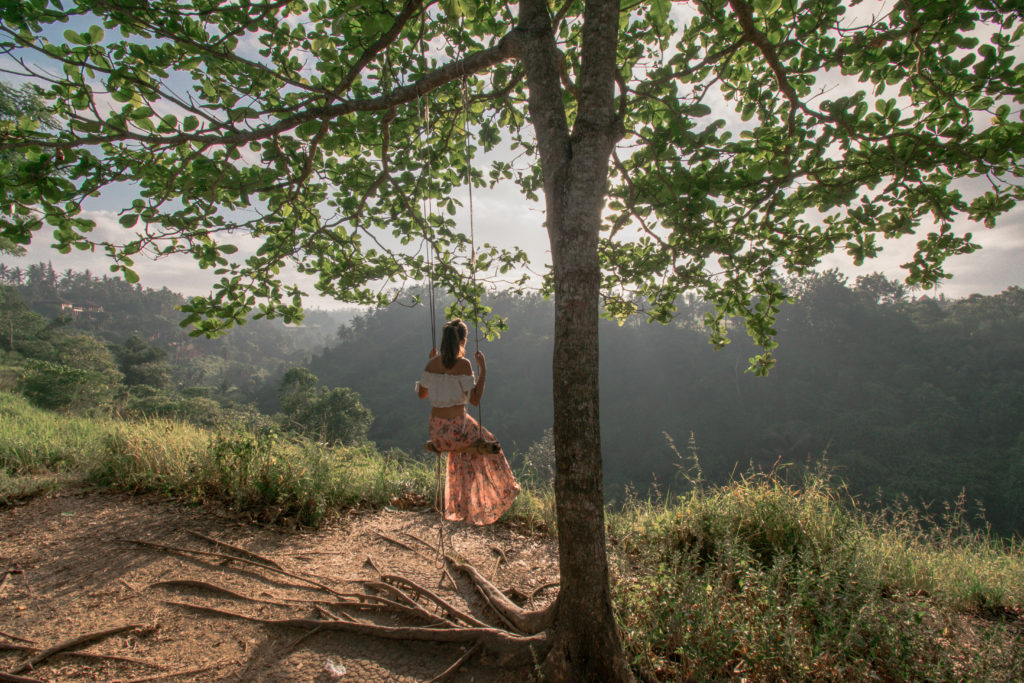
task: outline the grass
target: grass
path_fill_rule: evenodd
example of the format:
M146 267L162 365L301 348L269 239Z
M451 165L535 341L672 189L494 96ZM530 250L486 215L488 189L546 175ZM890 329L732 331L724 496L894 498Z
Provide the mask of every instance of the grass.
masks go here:
M773 474L745 478L717 488L695 482L690 493L670 500L633 501L608 516L613 595L624 644L637 678L646 681L865 681L872 680L1024 681L1024 638L1020 613L1024 602L1024 547L969 527L956 501L937 522L923 518L910 507L873 512L860 507L820 473L792 487ZM77 481L129 491L155 491L191 502L218 501L267 521L293 520L315 526L338 510L349 506L422 505L432 499L435 482L434 461L418 461L397 451L380 453L373 445L328 449L314 443L204 429L167 419L136 422L59 415L35 409L19 396L0 392L0 505ZM524 490L504 519L554 534L554 502L550 487L524 473L520 478Z
M811 476L797 488L769 475L746 478L724 487L699 488L669 503L634 502L609 519L617 566L613 592L625 646L642 680L944 680L1011 681L1024 679L1024 643L1019 615L1024 601L1024 550L1019 544L1005 542L969 528L956 507L938 526L908 510L875 513L859 509L822 475Z
M157 419L134 422L56 414L34 408L20 396L0 392L0 504L39 493L71 480L132 492L159 492L193 502L216 500L266 521L294 520L314 527L333 511L357 505L381 506L398 502L425 502L433 493L435 481L433 464L413 459L397 451L380 454L373 445L327 448L311 442L237 432L212 431L181 422Z

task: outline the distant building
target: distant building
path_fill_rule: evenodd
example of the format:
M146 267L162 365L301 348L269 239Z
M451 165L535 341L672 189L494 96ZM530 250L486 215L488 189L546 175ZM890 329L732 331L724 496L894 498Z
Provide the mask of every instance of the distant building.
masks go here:
M29 303L31 309L47 317L77 317L81 315L90 316L104 313L103 307L93 302L86 302L77 304L61 297L51 297L42 299Z

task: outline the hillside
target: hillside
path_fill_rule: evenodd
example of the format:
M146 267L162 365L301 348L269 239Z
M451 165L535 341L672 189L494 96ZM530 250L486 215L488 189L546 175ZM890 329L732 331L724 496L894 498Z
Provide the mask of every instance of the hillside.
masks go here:
M437 559L438 519L429 506L435 481L429 465L365 447L328 449L309 443L258 440L161 420L132 423L48 414L7 395L0 407L0 563L6 579L0 589L0 671L13 671L28 655L65 639L124 625L134 627L84 648L92 655L62 655L40 663L34 675L57 681L102 680L138 681L168 672L208 681L226 674L249 680L332 680L325 667L348 671L358 680L428 681L461 658L460 647L413 645L331 631L344 627L308 621L340 619L339 610L367 624L367 589L397 573L483 622L500 626L452 562L444 582ZM633 498L608 514L612 591L624 644L637 678L647 681L816 681L929 680L1016 681L1024 676L1024 547L969 528L963 507L953 505L935 519L924 519L911 508L864 509L823 472L804 478L785 471L747 476L720 487L703 482L695 458L686 494L668 499ZM518 601L538 606L551 599L557 564L551 522L551 492L519 472L525 490L501 522L485 529L446 524L445 549L470 562ZM525 680L532 668L501 666L474 649L453 680ZM408 608L433 609L433 601L415 600L400 609L388 608L383 623L410 627ZM265 622L283 617L308 620L291 626Z

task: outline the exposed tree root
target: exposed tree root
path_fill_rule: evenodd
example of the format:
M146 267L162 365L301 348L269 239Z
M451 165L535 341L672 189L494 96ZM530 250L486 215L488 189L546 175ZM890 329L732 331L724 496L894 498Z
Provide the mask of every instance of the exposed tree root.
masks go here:
M366 560L378 575L378 579L358 581L371 593L341 592L305 575L290 571L268 558L195 532L190 533L229 552L214 552L145 541L129 542L167 552L222 559L249 566L245 571L266 580L264 572L285 576L303 583L293 588L321 590L338 601L292 600L291 606L275 595L273 600L250 597L206 581L183 580L161 581L150 586L197 588L222 598L286 608L299 603L314 604L320 618L263 618L198 604L169 600L165 603L182 609L268 625L302 629L305 633L291 647L317 632L346 632L388 639L467 644L469 649L451 666L433 680L440 681L449 677L471 657L481 650L494 656L500 665L511 666L535 663L542 660L551 648L557 601L542 610L529 611L516 604L470 563L446 554L443 570L457 591L459 586L448 570L448 563L466 576L491 610L507 628L494 627L406 576L385 573L369 555ZM347 613L352 611L386 613L400 618L408 624L420 623L425 625L384 625L358 619ZM388 542L423 557L427 556L420 549L377 530L376 535ZM494 548L495 570L507 558L501 548ZM412 534L405 534L436 553L436 548ZM550 585L546 585L534 591L530 598Z
M410 551L427 559L419 550L391 536L379 531L373 532L379 537L393 544Z
M124 542L180 554L192 554L223 559L259 567L267 571L289 577L309 584L335 595L340 595L337 591L316 580L282 569L278 569L255 560L222 553L198 550L140 540L128 539L118 539Z
M393 594L402 599L405 605L377 595L369 595L349 594L358 601L339 603L337 607L387 612L402 614L425 621L432 626L437 625L456 626L453 622L429 612L405 594L391 586L370 581L366 586L372 589L379 587L390 590Z
M432 628L414 627L398 627L359 623L311 619L266 619L194 604L166 601L167 604L194 611L258 623L266 625L308 629L319 628L324 631L339 631L391 639L451 643L468 643L477 644L498 656L503 664L524 664L536 660L536 653L545 653L548 648L549 635L545 633L529 636L518 636L499 629L487 627Z
M142 659L80 651L66 651L53 654L50 658L65 657L72 657L95 661L107 661L136 664L158 669L165 668L160 664ZM5 643L0 643L0 650L30 653L36 653L40 652L41 648L25 645L21 645Z
M153 583L148 587L173 587L196 588L201 589L224 596L231 599L283 607L288 607L289 603L252 597L243 595L222 587L204 581L188 580L168 580Z
M317 611L327 618L334 621L346 621L355 622L358 621L344 614L335 614L322 605L317 605L316 607Z
M472 626L487 626L470 615L461 611L429 590L422 587L407 578L397 575L385 575L381 577L381 581L392 586L394 584L401 585L434 603L437 606L451 616L464 622Z
M517 605L504 595L504 593L479 573L477 569L470 564L461 562L449 555L447 559L455 568L468 576L489 606L518 632L528 634L540 633L549 627L553 622L556 602L541 610L533 611L525 610Z
M8 674L19 674L32 668L57 653L128 631L145 629L144 625L134 624L127 624L122 626L82 635L63 641L32 656L26 661L10 670Z
M194 536L217 546L232 550L241 555L257 562L263 563L270 567L281 571L285 571L276 561L240 547L231 544L205 535L195 531L189 530L188 533Z

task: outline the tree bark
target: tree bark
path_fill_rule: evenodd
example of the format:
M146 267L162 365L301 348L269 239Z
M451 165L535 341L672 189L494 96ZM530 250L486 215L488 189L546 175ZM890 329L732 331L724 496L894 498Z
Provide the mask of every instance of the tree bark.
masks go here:
M613 111L619 5L613 0L590 0L585 8L577 116L570 133L563 104L559 69L561 61L545 2L538 0L520 0L520 29L523 41L522 61L528 82L530 117L536 132L544 180L547 228L551 244L555 297L555 329L553 362L554 438L556 457L555 489L561 582L551 649L544 663L544 674L549 680L632 681L620 642L611 603L606 552L599 411L599 360L598 337L600 278L598 239L608 179L609 158L622 128Z

